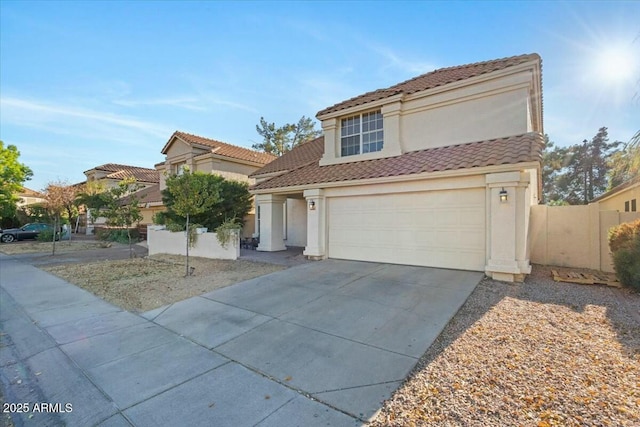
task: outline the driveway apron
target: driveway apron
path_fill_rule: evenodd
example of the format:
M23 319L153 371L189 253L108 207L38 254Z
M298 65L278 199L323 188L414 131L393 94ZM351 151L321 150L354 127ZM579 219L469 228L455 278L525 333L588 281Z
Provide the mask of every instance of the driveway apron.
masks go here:
M359 426L375 415L471 293L482 277L482 273L337 260L306 263L137 315L126 312L58 278L11 257L0 255L0 374L6 403L28 402L28 411L12 414L19 425L120 426L194 425L199 426ZM44 412L38 403L54 404Z

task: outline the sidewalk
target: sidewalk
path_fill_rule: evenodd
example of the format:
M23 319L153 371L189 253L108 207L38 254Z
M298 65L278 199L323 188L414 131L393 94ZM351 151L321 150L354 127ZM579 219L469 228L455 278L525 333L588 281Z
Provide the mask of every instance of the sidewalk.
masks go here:
M24 412L12 414L16 425L35 426L158 426L171 421L157 415L171 413L173 422L193 426L290 426L326 425L349 426L362 425L361 421L308 398L289 387L270 379L153 322L107 303L87 292L43 271L0 253L0 379L6 403L24 402L21 408Z
M167 425L252 427L327 426L362 426L377 413L473 291L483 273L339 260L304 263L178 302L139 315L131 314L16 258L0 255L0 320L1 324L0 371L5 400L10 403L26 403L16 415L16 426L152 426Z

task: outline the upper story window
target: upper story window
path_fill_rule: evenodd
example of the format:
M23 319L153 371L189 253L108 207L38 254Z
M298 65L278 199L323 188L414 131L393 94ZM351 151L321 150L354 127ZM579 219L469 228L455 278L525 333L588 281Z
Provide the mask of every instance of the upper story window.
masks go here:
M381 110L365 113L341 119L341 157L379 151L383 149L383 119Z
M174 164L174 173L177 175L181 175L184 173L186 166L186 162L179 162L181 163Z

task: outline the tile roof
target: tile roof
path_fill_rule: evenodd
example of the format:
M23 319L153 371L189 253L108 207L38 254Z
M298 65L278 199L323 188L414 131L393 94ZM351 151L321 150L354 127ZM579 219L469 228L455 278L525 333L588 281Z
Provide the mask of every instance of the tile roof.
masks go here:
M434 172L527 162L540 161L545 141L541 133L532 133L443 147L431 148L407 153L393 157L333 165L319 166L318 162L323 154L317 155L316 159L291 171L262 182L252 187L252 190L283 188L295 186L410 175L428 172ZM298 147L281 157L296 155L295 151L303 147ZM319 144L324 148L321 141L316 140L309 143Z
M316 117L387 98L399 94L410 94L467 79L531 61L538 60L542 60L538 54L533 53L493 60L445 68L438 69L392 86L388 88L375 90L339 103L318 112Z
M155 203L159 202L162 203L162 195L159 184L155 184L140 190L134 193L139 200L141 205L148 203ZM128 202L129 196L122 198L123 203Z
M324 138L322 136L298 146L293 150L284 155L277 158L273 161L262 168L252 173L249 177L277 172L288 171L318 160L324 154Z
M155 185L143 190L145 196L142 200L146 203L147 202L151 203L156 202L162 203L163 202L162 197L162 192L161 192L159 184Z
M120 180L132 177L139 181L143 182L158 183L159 181L159 173L157 170L140 167L110 163L95 167L85 172L85 174L91 170L95 170L109 172L107 178Z
M27 197L44 197L44 194L40 192L30 189L26 187L22 187L20 192L18 193L21 195Z
M190 144L204 145L212 148L212 152L218 155L241 160L253 162L265 165L276 159L274 155L245 148L236 146L219 141L179 131L175 131L173 135L169 139L162 150L162 154L166 154L166 150L173 139L176 137Z

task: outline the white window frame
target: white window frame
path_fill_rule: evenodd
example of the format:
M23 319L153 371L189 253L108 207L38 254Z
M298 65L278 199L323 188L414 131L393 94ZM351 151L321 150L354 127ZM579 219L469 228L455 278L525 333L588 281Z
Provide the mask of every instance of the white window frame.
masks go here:
M382 151L384 144L384 129L383 118L381 110L373 110L350 116L341 118L340 123L340 156L345 157ZM357 146L352 143L357 139ZM345 142L349 144L345 147ZM347 139L351 139L351 141L346 141Z
M174 164L175 170L175 174L179 176L183 175L184 171L187 166L186 161L182 161L184 162L181 162Z

